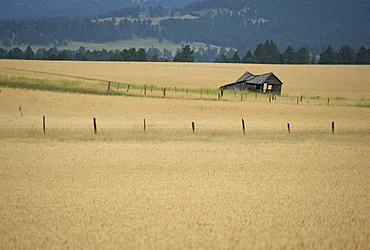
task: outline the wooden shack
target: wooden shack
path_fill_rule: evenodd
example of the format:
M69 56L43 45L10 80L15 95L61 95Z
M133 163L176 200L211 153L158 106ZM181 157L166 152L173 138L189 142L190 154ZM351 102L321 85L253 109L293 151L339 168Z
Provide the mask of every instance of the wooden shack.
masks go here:
M220 87L221 90L226 90L235 92L242 91L248 91L266 93L272 93L280 95L282 91L282 84L283 84L273 72L260 75L255 75L249 72L246 72L238 79L234 82Z

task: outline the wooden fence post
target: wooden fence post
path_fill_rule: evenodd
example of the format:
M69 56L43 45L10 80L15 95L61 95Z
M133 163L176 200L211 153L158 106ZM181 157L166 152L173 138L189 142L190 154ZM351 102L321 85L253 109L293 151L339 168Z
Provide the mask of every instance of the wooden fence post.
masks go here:
M108 81L108 88L107 90L109 93L110 89L110 81Z
M192 122L192 128L193 134L195 131L195 124L196 123Z
M219 92L218 94L218 100L222 99L221 98L221 94Z
M120 83L118 83L117 88L117 93L119 91Z
M330 102L330 98L329 97L327 103L329 106Z
M291 124L287 123L288 132L290 135L291 130L290 129L290 125Z
M45 136L46 132L46 119L44 115L43 117L43 133Z
M144 118L144 131L146 131L146 120Z
M332 125L332 133L336 132L335 131L335 125L333 120Z
M129 84L126 92L128 92L130 88L130 84Z
M241 101L243 101L243 94L241 94Z
M93 118L94 132L94 134L97 134L97 127L96 122L96 118Z
M144 95L146 95L146 85L144 85Z
M242 124L243 134L245 134L245 123L243 118L242 120Z
M166 88L163 88L163 96L166 97Z

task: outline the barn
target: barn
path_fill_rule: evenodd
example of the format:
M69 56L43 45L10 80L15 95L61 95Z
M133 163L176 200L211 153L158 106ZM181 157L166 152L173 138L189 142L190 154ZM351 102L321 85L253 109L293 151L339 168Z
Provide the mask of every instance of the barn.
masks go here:
M280 95L282 90L282 84L283 84L273 72L260 75L255 75L249 72L246 72L238 79L234 82L220 87L221 90L235 91L246 91L244 90L255 92L268 93L272 93Z

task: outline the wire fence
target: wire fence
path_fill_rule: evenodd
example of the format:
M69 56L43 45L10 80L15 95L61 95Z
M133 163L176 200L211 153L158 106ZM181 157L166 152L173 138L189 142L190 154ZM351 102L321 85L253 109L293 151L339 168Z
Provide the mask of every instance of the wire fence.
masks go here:
M309 132L318 131L330 133L334 133L340 131L366 132L370 133L370 126L350 124L337 124L333 121L328 121L325 123L315 124L282 122L274 123L253 123L253 121L246 121L242 118L237 122L230 122L208 121L170 122L166 122L146 119L133 121L116 121L112 122L112 119L107 120L94 118L88 119L81 119L83 122L76 122L68 120L53 118L48 119L46 116L42 116L39 122L31 121L21 124L20 123L12 124L0 125L0 130L30 130L43 132L45 134L49 132L75 130L90 132L97 134L101 132L116 131L143 131L147 132L152 131L168 131L201 132L217 131L221 133L232 132L248 133L259 132L278 132L291 133L304 131Z

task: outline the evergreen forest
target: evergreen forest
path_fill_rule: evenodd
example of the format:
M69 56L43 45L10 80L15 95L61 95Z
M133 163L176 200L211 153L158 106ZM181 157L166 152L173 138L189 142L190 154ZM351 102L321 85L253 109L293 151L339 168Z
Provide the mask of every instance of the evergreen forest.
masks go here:
M110 61L167 62L171 61L178 62L205 62L228 63L249 63L272 64L370 64L370 50L362 46L357 53L348 45L343 46L339 51L334 51L331 46L321 53L316 55L308 52L306 48L302 47L296 51L289 45L281 54L275 43L271 40L257 46L254 51L248 50L245 54L240 56L237 50L231 49L209 47L205 48L199 48L197 51L189 45L182 45L174 55L167 49L160 50L152 47L147 49L141 48L138 49L134 48L112 51L102 50L95 50L91 51L81 47L77 50L65 50L59 51L56 46L49 49L38 49L35 53L29 45L24 51L18 47L13 48L9 50L0 48L0 59L50 60L65 60L88 61Z
M53 47L65 46L72 42L100 43L115 42L124 40L154 38L161 42L165 40L179 45L197 42L207 44L207 48L202 48L194 52L194 61L221 62L278 63L357 63L367 60L357 60L358 54L368 50L370 43L370 19L368 14L370 10L370 3L365 0L328 0L324 1L314 0L309 1L293 0L278 1L274 0L205 0L192 2L188 6L167 8L162 5L145 7L141 6L120 8L90 16L68 16L10 19L0 19L0 39L3 46L2 57L12 58L16 47L34 46ZM159 60L173 60L175 56L160 52L166 56L157 55ZM39 59L53 59L45 52L35 53ZM129 60L124 56L115 55L114 60ZM111 55L105 56L97 60L111 60ZM93 56L86 55L88 60L95 60ZM149 49L145 51L151 56L157 53L150 54ZM228 52L223 48L232 48ZM108 51L104 54L117 53ZM221 48L216 52L215 46ZM72 52L65 52L69 54L79 54Z

